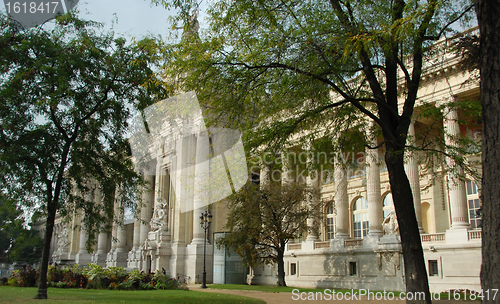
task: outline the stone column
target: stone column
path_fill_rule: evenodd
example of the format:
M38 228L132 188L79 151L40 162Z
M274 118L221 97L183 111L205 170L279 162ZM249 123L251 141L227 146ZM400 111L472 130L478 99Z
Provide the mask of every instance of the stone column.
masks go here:
M405 169L411 188L413 196L414 206L415 211L419 229L420 234L424 232L422 225L421 199L420 188L420 179L417 159L416 158L415 151L410 151L405 163ZM411 121L408 132L408 143L414 145L415 137L414 120Z
M148 184L147 188L143 194L143 205L140 212L141 224L140 232L139 241L141 247L148 238L148 234L150 230L150 225L149 223L151 219L154 200L154 194L155 176L151 175L146 175L145 180Z
M193 235L192 244L203 244L204 240L204 232L200 225L200 214L206 210L206 206L209 199L210 191L209 192L210 166L210 142L207 132L202 132L197 135L196 154L195 179L194 183L193 220Z
M134 224L132 248L131 249L128 253L127 264L127 268L134 269L141 269L140 261L141 259L140 238L141 221L140 218L137 218L137 215L134 215L135 219ZM140 206L135 206L138 207Z
M126 267L127 265L126 237L126 232L123 225L123 215L120 209L121 202L119 185L115 193L114 210L114 215L115 219L113 222L113 234L114 232L113 241L116 236L117 242L112 242L114 248L108 254L106 261L106 266L109 267L111 266L116 267Z
M127 252L126 247L127 236L126 235L126 230L123 224L123 218L121 218L121 222L118 226L117 224L117 243L116 252Z
M115 217L116 217L119 215L120 211L119 206L117 202L117 199L115 199L113 203L113 219L112 224L111 247L111 251L109 252L113 252L116 250L117 246L117 241L116 243L117 235L117 225L115 221Z
M464 175L464 170L452 159L446 156L446 160L448 167L448 173L447 171L450 204L451 218L451 229L457 229L470 228L468 217L468 212L466 195L465 182L459 178ZM443 121L445 133L445 143L448 147L447 152L452 155L456 153L453 149L454 147L458 147L457 139L461 137L458 120L458 113L456 109L457 108L449 107L445 109Z
M97 238L97 251L94 252L92 256L92 263L99 264L97 265L105 266L106 262L106 258L108 247L108 235L107 231L100 231ZM102 195L99 188L96 189L95 198L96 204L102 205ZM104 205L102 208L104 209Z
M313 153L308 146L307 149L306 147L308 153L307 157L307 161L308 173L306 177L306 186L318 192L313 193L313 195L308 198L308 207L311 211L319 201L319 174L318 170L313 170L314 164L313 165L314 158ZM306 239L307 242L313 242L318 240L318 236L314 230L315 220L314 216L310 216L307 220L308 233Z
M82 219L80 230L79 250L75 257L75 260L76 264L83 265L83 266L91 262L91 256L87 250L86 247L87 237L87 232L85 228L84 229L83 219Z
M107 232L104 231L99 233L98 237L97 246L97 251L93 253L92 262L99 265L104 266L106 265L106 258L108 246L108 236Z
M139 248L140 244L140 236L141 220L136 218L134 222L134 226L133 243L133 249L131 250L136 250Z
M316 219L313 217L309 217L307 220L308 231L308 235L307 236L306 241L313 242L319 239L314 229L315 221ZM318 191L319 186L318 185L318 173L316 170L316 175L315 177L307 176L306 179L306 184L307 186L312 188L317 191ZM315 206L318 202L319 198L317 197L318 193L316 193L307 199L309 199L308 204L310 209L315 207Z
M203 253L204 243L206 240L206 250L207 282L211 282L212 258L212 247L205 238L205 234L200 224L200 214L205 211L210 200L210 159L211 153L208 132L203 131L197 134L196 145L196 161L193 185L193 211L192 218L193 238L191 242L186 248L186 268L187 274L193 278L195 283L201 283L201 276L203 269Z
M336 212L335 221L336 232L335 233L335 238L349 238L349 215L348 204L347 181L347 172L342 163L336 158L334 165L335 190L334 199Z
M265 163L264 163L262 164L261 165L260 174L259 179L260 177L260 186L261 188L270 183L272 177L271 176L271 172L270 165Z
M186 243L191 241L191 238L188 239L193 226L192 222L193 216L189 211L192 211L193 199L194 172L196 161L196 138L194 134L189 134L190 132L186 131L187 135L177 141L176 155L174 175L172 175L175 197L172 201L175 207L172 220L175 225L172 235L171 255L169 259L170 265L169 269L172 274L179 273L186 274Z
M365 160L367 165L366 171L367 179L367 186L366 184L367 192L368 213L369 229L369 236L379 236L383 235L383 230L382 226L383 218L383 207L381 203L380 173L380 171L378 164L379 156L378 149L372 149L366 148ZM368 130L368 143L373 147L377 146L377 140L370 130Z

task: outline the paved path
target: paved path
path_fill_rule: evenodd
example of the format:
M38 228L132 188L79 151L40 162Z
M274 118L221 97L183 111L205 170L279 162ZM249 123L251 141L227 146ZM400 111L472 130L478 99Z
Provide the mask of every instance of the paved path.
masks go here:
M254 291L238 290L210 289L201 289L199 285L188 285L189 289L197 291L216 293L237 295L255 298L263 300L269 304L285 304L312 303L332 303L331 294L328 294L326 299L324 294L319 293L315 294L307 293L301 294L297 293L295 294L287 292L278 293ZM399 304L407 303L403 300L399 300L396 296L393 300L384 299L376 300L370 298L370 300L366 297L362 297L362 298L346 300L344 299L340 300L336 299L333 303L372 304L390 303ZM481 303L478 301L466 301L460 300L456 301L452 300L439 300L432 303L441 304L476 304ZM320 300L320 294L324 298ZM298 298L302 295L302 299Z

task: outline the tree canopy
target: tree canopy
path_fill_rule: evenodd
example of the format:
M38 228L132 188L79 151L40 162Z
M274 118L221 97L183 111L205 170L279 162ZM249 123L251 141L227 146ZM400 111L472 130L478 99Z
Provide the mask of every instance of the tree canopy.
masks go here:
M25 219L22 212L18 207L15 200L7 199L4 195L0 194L0 262L5 263L19 261L32 264L39 262L39 259L42 248L42 240L38 232L32 229L28 230L25 224Z
M426 272L410 186L404 168L404 154L407 148L407 134L413 116L425 58L431 45L449 31L451 25L458 21L467 21L472 15L473 4L468 0L446 1L403 1L332 0L328 1L212 1L207 11L209 28L200 35L201 40L187 39L169 49L170 61L166 68L166 75L177 75L174 89L195 90L201 102L205 104L209 124L223 124L244 129L246 147L250 149L285 149L299 138L309 141L318 138L328 139L338 150L343 144L337 140L338 135L355 127L366 131L366 123L372 121L381 134L396 212L398 217L404 258L407 291L426 291L426 299L430 302ZM197 4L193 0L153 0L151 2L181 9L180 18L188 19L190 12ZM374 139L365 139L366 144L372 143Z
M265 185L261 188L253 183L248 183L243 189L229 198L229 213L225 227L228 233L218 242L218 246L230 248L242 257L244 262L250 266L255 266L261 263L278 265L278 286L286 286L283 257L288 241L302 237L311 227L307 227L306 219L311 218L318 218L321 208L321 203L307 204L307 198L318 194L303 185L295 184L287 184L283 185L269 184Z
M0 185L2 192L24 206L41 211L46 222L38 298L47 298L46 274L49 256L49 250L56 212L63 216L74 209L84 214L83 223L88 231L90 244L98 231L113 217L113 203L116 198L131 204L141 179L134 170L127 142L127 120L135 109L142 109L165 95L154 70L155 48L153 39L145 39L131 45L124 39L102 31L102 27L95 22L80 20L70 13L57 19L53 29L37 28L20 31L3 16L0 25L0 70L2 74L0 82ZM97 203L91 197L92 186L97 184L102 194L102 203Z

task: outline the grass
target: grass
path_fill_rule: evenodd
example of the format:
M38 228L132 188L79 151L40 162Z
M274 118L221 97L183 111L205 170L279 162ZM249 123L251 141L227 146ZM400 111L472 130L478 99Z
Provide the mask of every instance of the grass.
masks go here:
M246 285L232 284L228 284L220 285L216 284L214 285L208 285L208 288L215 289L238 290L248 290L252 291L271 292L291 292L295 289L299 289L301 293L302 292L314 292L323 291L324 289L307 288L291 287L281 287L270 285ZM351 290L347 290L335 289L336 292L347 292L347 291L351 292Z
M80 289L70 289L48 288L48 300L42 301L44 304L59 303L76 303L80 304L87 303L93 303L97 304L106 303L114 304L125 303L167 303L172 304L183 303L231 304L235 303L248 304L260 304L265 303L264 301L248 297L222 294L179 290L124 291L106 290ZM38 289L34 288L0 286L0 303L41 303L40 300L33 299Z
M312 293L320 292L324 292L325 289L321 288L316 289L314 288L288 287L279 287L271 285L251 285L229 284L220 285L216 284L212 285L207 285L207 287L213 289L240 290L244 290L266 292L291 292L298 289L300 293L301 292L314 292ZM450 299L453 300L466 300L481 300L481 298L479 297L467 295L467 299L462 292L458 292L456 296L452 291L450 294L446 293L439 293L439 299L446 300ZM350 289L337 289L333 288L336 293L344 293L348 292L350 293L353 291ZM401 292L396 291L392 291L395 297L400 297ZM355 294L357 294L359 290L354 289ZM378 291L370 290L370 292L376 292Z

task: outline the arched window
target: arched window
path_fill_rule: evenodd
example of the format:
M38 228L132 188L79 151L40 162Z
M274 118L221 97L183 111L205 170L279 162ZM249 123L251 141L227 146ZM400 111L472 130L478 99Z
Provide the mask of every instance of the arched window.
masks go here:
M481 228L481 216L479 212L481 204L480 202L478 188L476 184L472 181L466 181L466 186L468 206L469 216L469 221L472 229L476 229Z
M359 197L355 202L353 206L353 214L354 234L354 238L362 238L367 235L369 231L368 212L368 205L367 200L363 197Z
M383 203L383 215L385 219L389 213L393 210L394 210L393 200L392 193L388 193L384 198Z
M326 230L327 240L330 240L334 238L335 230L335 219L334 204L333 202L328 205L326 215Z

